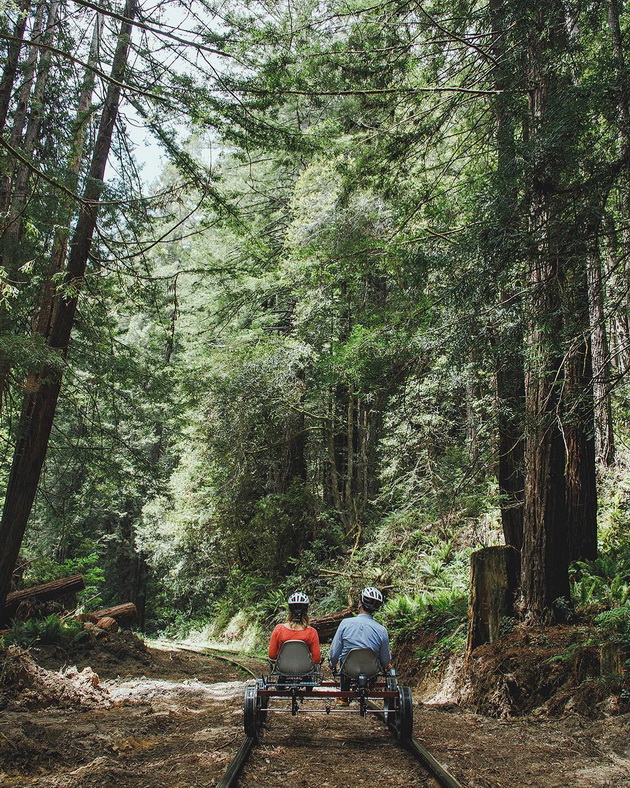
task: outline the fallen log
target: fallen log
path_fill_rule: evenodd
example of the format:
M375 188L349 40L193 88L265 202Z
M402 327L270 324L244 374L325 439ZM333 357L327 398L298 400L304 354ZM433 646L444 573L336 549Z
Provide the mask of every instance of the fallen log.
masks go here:
M32 600L45 601L69 595L74 594L85 589L85 583L82 575L79 574L9 593L6 598L5 606L2 612L2 619L5 620L13 617L20 603L26 600Z
M349 607L342 610L324 616L311 619L310 623L317 631L319 636L320 642L327 642L331 641L337 629L340 622L344 619L353 616L353 609Z
M131 602L126 603L94 611L90 613L90 620L108 618L114 618L118 623L123 622L127 622L135 620L137 616L137 609L135 604Z

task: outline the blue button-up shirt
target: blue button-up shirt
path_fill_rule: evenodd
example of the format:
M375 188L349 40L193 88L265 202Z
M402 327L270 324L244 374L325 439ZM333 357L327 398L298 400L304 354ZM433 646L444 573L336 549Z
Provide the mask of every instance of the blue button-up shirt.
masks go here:
M329 655L331 666L335 668L338 661L342 662L351 649L369 648L377 654L383 667L391 661L388 633L384 626L375 621L370 614L361 613L355 617L343 619L339 626L331 644Z

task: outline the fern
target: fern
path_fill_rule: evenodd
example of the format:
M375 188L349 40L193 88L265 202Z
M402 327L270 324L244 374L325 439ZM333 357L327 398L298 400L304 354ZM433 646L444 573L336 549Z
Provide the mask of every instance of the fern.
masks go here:
M82 632L82 623L74 621L68 623L62 622L56 615L52 614L43 619L30 619L24 622L18 621L14 622L13 627L3 638L5 645L18 645L28 649L36 643L48 645L59 644L80 639Z
M595 617L595 625L599 630L604 641L619 643L630 648L630 604L626 602L623 606L604 611Z

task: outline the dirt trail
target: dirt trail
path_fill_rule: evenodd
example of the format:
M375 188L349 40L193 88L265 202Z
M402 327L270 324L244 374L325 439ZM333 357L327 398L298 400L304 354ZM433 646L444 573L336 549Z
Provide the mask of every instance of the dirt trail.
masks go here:
M38 707L15 698L0 713L0 786L50 786L74 788L106 785L152 787L214 786L239 747L242 735L242 694L249 677L230 663L191 653L140 649L134 655L112 640L111 648L97 650L78 663L79 671L89 664L98 674L106 700L79 705ZM630 714L592 722L576 716L554 719L530 717L496 721L456 709L420 706L415 709L415 734L463 785L473 788L519 788L523 786L611 788L630 784ZM286 780L294 786L400 786L433 785L429 777L393 740L379 720L351 715L286 716L274 715L243 774L243 786L274 786ZM39 654L38 661L58 670L55 660Z

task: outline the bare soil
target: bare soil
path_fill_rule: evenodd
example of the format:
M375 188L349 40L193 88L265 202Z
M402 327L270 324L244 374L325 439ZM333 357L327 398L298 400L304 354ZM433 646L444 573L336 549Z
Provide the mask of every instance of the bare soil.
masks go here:
M250 677L232 662L184 651L149 649L128 633L119 633L89 652L69 655L49 649L33 653L39 664L37 682L25 667L25 658L13 656L11 665L17 677L0 698L0 786L56 786L67 788L113 784L120 786L214 786L236 752L242 738L242 694ZM574 712L555 718L537 712L501 720L462 710L457 704L417 703L414 734L463 785L471 787L568 786L598 788L630 785L630 714L620 714L592 719ZM274 786L285 780L294 786L399 786L436 785L394 740L378 720L351 715L305 715L276 714L271 719L241 778L244 786ZM263 663L238 659L259 673ZM59 685L56 696L49 686Z

